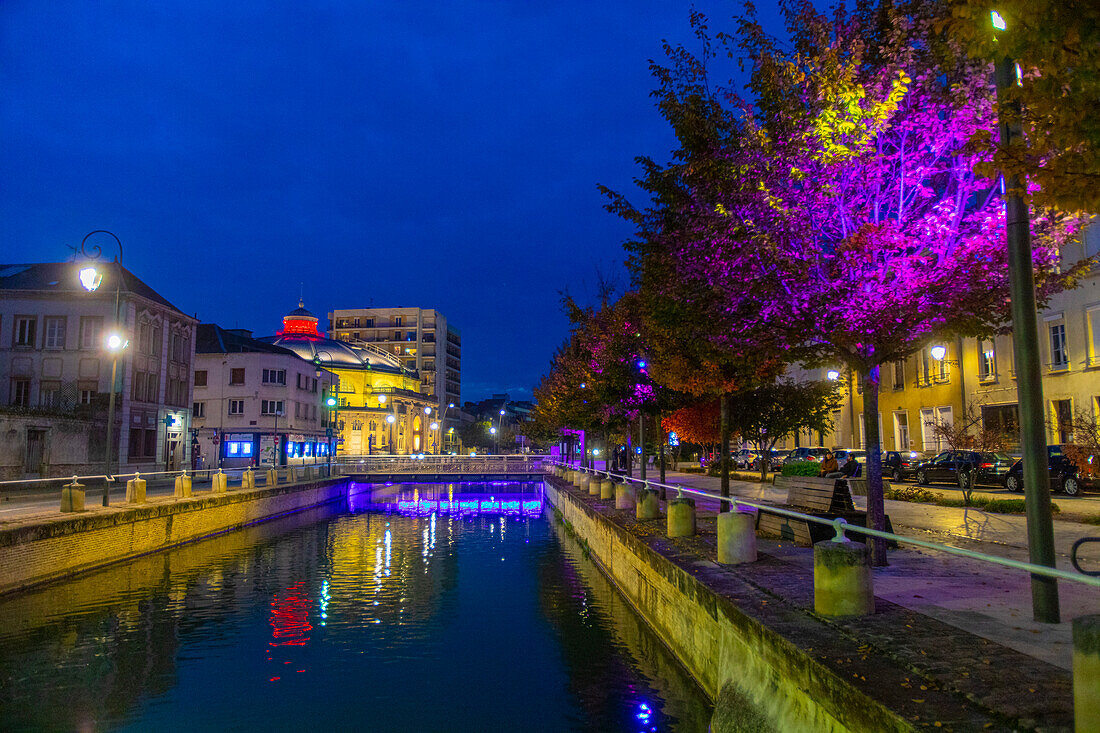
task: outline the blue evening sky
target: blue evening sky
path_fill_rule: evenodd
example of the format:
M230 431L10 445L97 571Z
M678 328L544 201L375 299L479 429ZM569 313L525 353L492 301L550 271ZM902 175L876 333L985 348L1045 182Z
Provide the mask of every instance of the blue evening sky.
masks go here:
M665 160L674 140L653 105L648 60L661 57L661 39L690 43L689 3L655 0L596 2L523 0L383 1L3 0L0 11L0 262L61 261L91 229L109 229L124 242L124 264L180 308L206 322L271 334L303 290L306 306L322 317L332 307L417 306L440 309L463 333L463 400L505 391L526 398L566 332L559 291L591 298L598 270L625 281L621 243L630 233L627 225L604 211L597 182L632 194L637 154ZM741 4L711 0L694 4L719 28Z

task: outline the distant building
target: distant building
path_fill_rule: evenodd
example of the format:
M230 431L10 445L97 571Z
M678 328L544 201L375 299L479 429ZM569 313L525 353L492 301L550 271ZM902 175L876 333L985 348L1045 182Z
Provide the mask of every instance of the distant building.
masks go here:
M439 453L446 435L439 419L438 402L424 391L417 370L390 352L364 341L347 342L323 337L317 329L318 319L299 302L299 307L284 317L283 328L276 336L262 338L266 342L284 348L311 362L315 360L337 376L339 389L337 423L339 438L338 456L382 454Z
M251 332L243 329L225 330L213 324L200 324L197 330L192 411L195 452L193 463L196 468L218 466L231 467L266 464L289 465L325 462L336 441L330 425L331 411L323 402L336 381L334 375L288 349L252 338Z
M119 316L117 330L126 346L120 350L116 369L112 468L117 472L172 470L189 466L191 386L196 320L182 312L127 269L111 263L101 268L102 280L93 292L86 291L78 280L78 263L41 263L0 266L0 431L5 435L0 448L0 475L9 478L101 473L105 466L107 412L111 383L112 358L105 345L108 334L115 331L116 297Z
M330 326L328 337L355 345L367 344L380 349L400 360L401 364L419 374L423 393L431 396L437 413L444 416L444 425L449 436L455 435L449 429L458 425L448 413L460 404L461 392L461 333L437 310L399 307L389 308L341 309L328 314ZM457 448L457 443L448 444L448 449Z

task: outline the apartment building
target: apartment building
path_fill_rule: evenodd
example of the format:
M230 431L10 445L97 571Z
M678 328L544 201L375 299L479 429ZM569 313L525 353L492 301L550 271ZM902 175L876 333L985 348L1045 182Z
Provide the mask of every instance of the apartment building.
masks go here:
M6 436L0 447L0 476L11 478L101 473L105 466L109 395L115 393L112 433L112 470L120 472L170 470L188 466L190 445L191 370L193 361L196 320L179 310L147 284L116 262L104 264L92 290L81 285L78 262L0 265L0 406L0 428ZM112 335L118 348L112 354L107 345Z
M438 414L443 416L446 428L455 426L448 413L461 403L461 333L437 310L412 307L382 308L341 309L328 313L329 327L327 337L352 344L368 344L396 357L405 368L416 371L419 375L422 392L431 397Z
M244 329L223 329L214 324L200 324L197 329L192 412L193 416L195 467L235 467L264 464L291 465L325 462L333 449L334 435L330 424L331 410L323 404L333 385L338 383L333 373L288 349L252 338L252 333Z
M932 339L917 353L881 368L879 391L880 438L883 450L937 451L945 447L932 428L935 423L952 423L974 410L981 417L981 425L1018 439L1019 420L1012 333L1005 333L989 339L962 338ZM1069 422L1081 410L1100 418L1100 266L1094 266L1073 289L1054 295L1038 316L1043 392L1048 444L1069 443L1073 438ZM825 379L830 374L839 381L844 402L834 414L832 435L804 434L787 439L787 447L812 445L864 447L866 435L863 416L862 388L857 374L850 374L842 365L817 369L793 369L790 376L796 379ZM1093 226L1081 242L1063 249L1065 262L1100 256L1100 228Z

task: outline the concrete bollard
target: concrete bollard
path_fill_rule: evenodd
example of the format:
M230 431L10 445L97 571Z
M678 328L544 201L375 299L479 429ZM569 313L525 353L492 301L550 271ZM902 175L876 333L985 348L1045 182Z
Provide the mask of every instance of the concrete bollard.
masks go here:
M1078 733L1100 730L1100 615L1095 614L1074 618L1072 624L1073 652L1073 686L1075 729Z
M717 559L719 563L730 564L739 564L757 561L757 549L755 529L755 517L752 513L736 511L717 514Z
M587 490L589 482L589 478L588 473L578 472L575 482L574 482L576 487L585 490Z
M186 498L192 496L192 481L190 477L185 474L181 474L175 478L174 487L174 498Z
M313 468L310 466L308 466L303 469L303 476L304 480L309 481L313 480Z
M687 497L677 497L667 503L667 537L676 537L694 536L696 532L696 512L694 499Z
M136 473L134 478L128 481L126 485L126 499L127 503L140 504L146 503L147 491L147 483L145 479L140 478L140 474Z
M266 480L267 486L273 486L277 485L278 481L278 476L277 471L273 468L266 470Z
M660 517L659 505L660 505L658 492L648 489L643 489L637 493L636 508L636 519L642 520L654 519Z
M637 500L636 494L633 486L629 482L615 483L615 509L635 509Z
M84 511L85 495L85 486L77 482L77 478L75 475L71 484L67 484L62 487L60 508L60 512L75 512Z
M874 613L874 598L869 549L866 544L847 541L840 542L826 540L814 544L814 597L815 611L824 616L860 616Z
M615 499L615 484L613 480L609 478L606 478L600 482L600 496L601 500Z
M252 468L248 468L242 475L242 484L241 486L242 490L247 489L255 489L255 474Z
M589 495L600 496L602 480L598 475L590 475L587 487Z
M220 470L212 476L211 487L212 493L225 493L228 485L228 476Z

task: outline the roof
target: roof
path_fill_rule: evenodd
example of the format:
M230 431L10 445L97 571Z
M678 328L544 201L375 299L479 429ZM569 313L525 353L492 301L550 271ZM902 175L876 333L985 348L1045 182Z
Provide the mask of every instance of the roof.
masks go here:
M302 358L311 361L318 357L326 367L330 361L333 367L356 369L372 369L397 373L406 372L399 360L384 353L362 349L343 342L322 337L315 337L297 334L283 334L261 338L264 342L290 350Z
M196 330L195 353L267 353L299 356L294 351L223 329L215 324L199 324Z
M0 264L0 290L13 290L77 295L87 293L77 278L77 272L83 264L76 262L55 263ZM122 266L112 262L102 261L95 263L103 276L97 291L110 292L116 288L116 276L120 273L119 292L136 295L164 306L182 315L186 315L142 280Z

